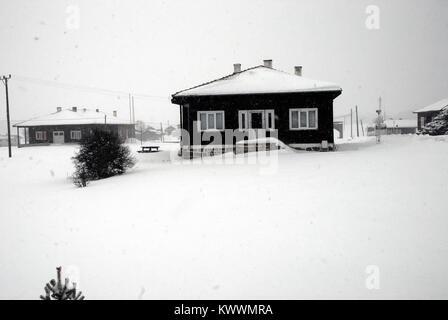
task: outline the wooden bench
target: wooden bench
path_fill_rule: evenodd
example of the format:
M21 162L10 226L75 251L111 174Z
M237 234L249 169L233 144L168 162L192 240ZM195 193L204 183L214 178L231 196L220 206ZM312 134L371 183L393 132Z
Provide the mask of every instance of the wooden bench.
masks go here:
M140 151L139 149L138 152L139 153L147 153L158 152L159 150L159 146L142 146Z

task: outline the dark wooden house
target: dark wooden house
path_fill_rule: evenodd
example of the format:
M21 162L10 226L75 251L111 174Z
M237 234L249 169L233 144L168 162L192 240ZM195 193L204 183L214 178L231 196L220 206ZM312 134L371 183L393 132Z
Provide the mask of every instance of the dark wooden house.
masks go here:
M180 105L180 121L183 132L181 143L182 154L190 155L196 152L202 152L210 144L215 147L221 145L224 151L235 150L235 145L243 140L256 141L261 141L259 133L268 138L272 137L293 148L308 150L314 150L322 147L332 149L334 145L333 122L333 100L342 93L341 87L332 83L313 80L302 77L302 67L295 67L295 72L292 74L277 70L272 67L272 60L265 60L263 65L258 66L241 71L241 64L234 64L234 73L224 77L195 87L178 92L172 95L172 103Z
M435 103L415 111L413 112L417 114L417 119L418 131L421 131L424 126L430 122L434 121L433 120L443 109L448 108L448 98L446 98Z
M17 128L18 136L20 131L24 139L18 142L18 147L37 145L61 144L70 143L78 143L84 137L90 134L95 130L108 130L117 134L120 138L124 140L135 137L135 126L127 121L118 119L115 110L111 116L97 110L81 109L74 107L70 109L57 108L57 112L35 118L13 125Z

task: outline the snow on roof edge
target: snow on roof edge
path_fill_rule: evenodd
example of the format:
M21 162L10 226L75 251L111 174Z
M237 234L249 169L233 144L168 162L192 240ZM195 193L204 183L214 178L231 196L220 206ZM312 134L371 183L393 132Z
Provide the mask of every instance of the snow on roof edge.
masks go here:
M427 112L436 111L440 111L448 107L448 98L445 98L427 106L419 109L415 111L412 112L414 113Z
M105 118L106 124L123 125L129 125L130 123L126 120L120 119L113 116L107 114L101 111L94 111L88 108L87 111L74 111L71 109L63 109L63 110L36 117L23 121L13 124L13 127L43 126L62 125L75 125L98 124L104 124L104 116ZM70 116L66 118L59 118L54 116L61 115L65 115L67 114ZM76 117L69 117L71 116L78 116Z
M229 74L220 78L213 80L182 90L175 92L177 93L172 94L172 98L180 97L199 96L209 96L232 95L237 95L260 94L281 93L322 92L342 92L342 88L338 85L333 83L320 81L319 82L329 85L328 87L314 88L295 90L276 91L254 92L248 92L220 93L188 94L182 94L182 93L215 83L219 81L227 79L246 72L252 70L260 68L264 68L286 74L286 75L295 76L291 74L284 71L272 68L267 67L263 65L256 65L258 66L251 67L235 73ZM318 81L306 78L301 78L308 81Z

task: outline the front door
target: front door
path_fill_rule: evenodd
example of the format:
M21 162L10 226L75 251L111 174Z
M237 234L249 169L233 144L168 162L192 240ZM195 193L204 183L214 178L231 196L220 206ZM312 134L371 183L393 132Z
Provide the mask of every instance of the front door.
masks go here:
M250 124L249 128L254 129L263 129L264 127L264 112L260 111L254 111L249 113L250 123Z
M65 142L64 139L64 131L53 131L53 143L56 144L63 144Z
M275 129L274 110L270 109L271 110L239 110L239 130L256 129L262 129L271 130Z

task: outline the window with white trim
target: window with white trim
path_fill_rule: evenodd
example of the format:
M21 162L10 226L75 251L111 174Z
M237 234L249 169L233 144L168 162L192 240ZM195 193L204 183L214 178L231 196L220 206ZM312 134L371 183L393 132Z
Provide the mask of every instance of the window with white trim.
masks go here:
M46 131L36 131L35 134L35 139L38 141L46 141L47 139L47 135Z
M199 131L218 130L224 130L225 126L224 111L198 111L198 129Z
M74 140L80 140L81 138L81 131L79 130L72 130L70 133L71 139Z
M318 129L318 112L317 108L299 108L295 109L289 109L289 124L290 130L311 130Z
M275 116L273 108L268 110L238 110L239 126L239 130L254 129L264 129L271 130L275 129ZM258 117L258 121L254 120L254 115ZM253 127L255 123L257 126Z

